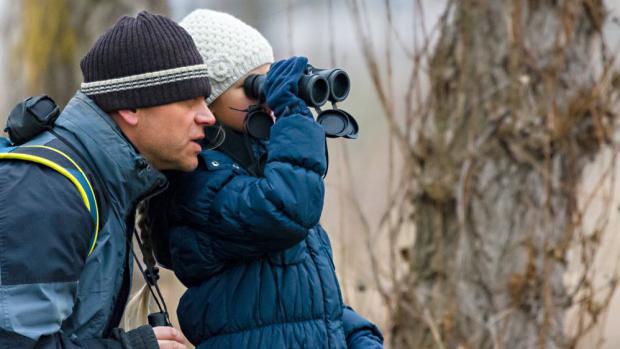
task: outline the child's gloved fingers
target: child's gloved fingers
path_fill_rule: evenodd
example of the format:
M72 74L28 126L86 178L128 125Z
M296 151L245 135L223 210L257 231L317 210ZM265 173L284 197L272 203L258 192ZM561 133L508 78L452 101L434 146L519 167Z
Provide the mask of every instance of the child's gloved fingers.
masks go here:
M304 102L297 96L299 80L306 69L307 65L307 58L303 57L292 57L286 60L275 62L268 74L264 87L267 105L272 109L277 117L285 114L298 113L302 110L307 109Z
M308 61L306 57L291 57L284 62L282 66L283 71L281 74L284 76L301 76L307 67Z
M267 74L266 86L276 86L282 84L296 83L304 72L307 66L307 58L303 57L292 57L286 60L274 63Z
M280 75L283 71L292 67L296 69L302 68L303 70L307 65L307 58L302 56L294 56L287 59L278 61L272 64L269 71L267 75Z
M282 69L282 66L285 61L284 60L280 60L273 63L271 65L268 72L267 72L266 76L271 79L274 75L275 74L279 74Z

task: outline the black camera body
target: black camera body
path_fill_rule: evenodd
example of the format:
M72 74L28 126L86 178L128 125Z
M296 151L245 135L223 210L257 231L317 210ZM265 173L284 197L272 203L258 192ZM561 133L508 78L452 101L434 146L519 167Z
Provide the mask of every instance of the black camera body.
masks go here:
M9 138L13 145L19 145L23 144L42 132L51 129L59 115L60 111L56 104L50 97L44 95L40 96L30 97L16 105L13 110L9 114L5 131L9 134Z
M166 312L163 311L159 312L149 313L147 317L149 325L153 327L164 326L172 326L168 320L168 316Z

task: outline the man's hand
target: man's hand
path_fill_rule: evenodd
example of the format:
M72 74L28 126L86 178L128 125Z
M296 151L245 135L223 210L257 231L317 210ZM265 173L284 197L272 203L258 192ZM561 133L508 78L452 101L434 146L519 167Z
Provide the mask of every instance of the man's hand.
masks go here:
M153 327L153 329L159 345L161 349L187 349L187 340L182 333L182 332L172 327L163 326Z

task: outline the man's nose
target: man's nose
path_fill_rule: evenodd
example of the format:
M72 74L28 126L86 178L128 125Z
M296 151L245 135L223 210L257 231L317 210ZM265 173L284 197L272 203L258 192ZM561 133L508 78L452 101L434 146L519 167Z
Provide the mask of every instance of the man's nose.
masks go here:
M215 124L215 118L213 114L206 104L206 100L201 103L200 109L197 114L196 119L196 123L203 126L210 126Z

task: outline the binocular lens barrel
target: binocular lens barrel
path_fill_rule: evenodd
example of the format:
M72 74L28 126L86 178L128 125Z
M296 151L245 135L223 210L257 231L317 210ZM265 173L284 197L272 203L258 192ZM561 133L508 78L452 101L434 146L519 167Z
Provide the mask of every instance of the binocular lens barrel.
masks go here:
M298 85L298 96L310 107L320 107L328 101L337 102L343 101L347 97L350 90L350 81L346 72L340 69L316 69L309 65L306 73L300 79ZM265 99L264 90L265 75L252 74L247 77L244 82L244 91L249 98L257 99L264 103Z
M347 73L340 69L333 69L327 78L330 88L330 100L333 102L339 102L345 100L350 90L350 80Z
M305 101L308 106L319 107L326 103L329 97L330 92L328 82L324 77L317 75L303 75L300 79L298 85L298 96Z

